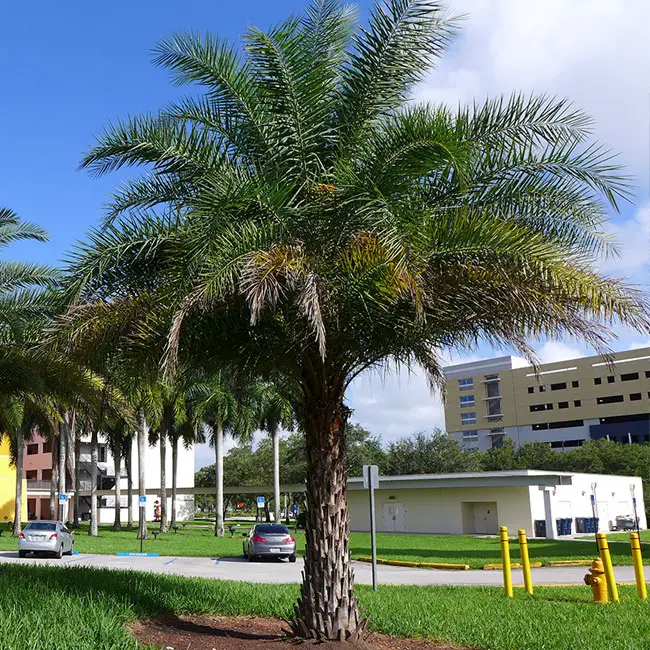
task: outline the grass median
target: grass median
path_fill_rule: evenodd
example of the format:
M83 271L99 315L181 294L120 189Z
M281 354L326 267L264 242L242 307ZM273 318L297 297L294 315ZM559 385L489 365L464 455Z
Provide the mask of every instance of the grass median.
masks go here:
M76 567L37 567L21 565L3 565L0 571L0 646L8 650L83 650L92 648L135 649L136 645L125 626L131 621L169 614L205 614L235 616L289 617L298 591L297 585L267 585L197 579ZM650 604L638 600L632 587L621 588L622 603L597 606L590 602L591 594L589 588L540 588L532 598L518 589L513 600L507 599L501 589L472 587L415 587L381 586L376 594L366 587L358 587L360 602L370 616L372 628L394 636L432 639L479 649L502 650L575 650L647 650L650 634Z
M377 538L378 556L385 559L421 563L461 563L479 570L485 564L500 562L500 545L498 539L467 536L450 536L387 534L378 533ZM179 527L177 534L171 531L155 539L151 533L158 526L150 526L150 539L143 543L144 551L169 556L235 557L242 554L242 533L249 530L250 524L240 524L232 538L228 531L225 537L216 538L210 526L195 527L190 524L185 528ZM101 526L98 537L89 537L87 524L83 524L75 533L75 547L80 553L111 554L118 552L139 552L140 548L136 529L127 529L117 532L106 526ZM551 560L592 559L597 555L595 540L586 539L574 541L533 539L528 541L531 561L539 561L547 565ZM616 565L631 565L630 547L626 536L609 535L613 563ZM370 535L362 533L352 533L350 543L352 558L358 558L370 555ZM0 550L17 550L17 541L5 530L0 540ZM511 555L513 563L520 560L519 548L515 539L511 541ZM304 535L300 530L296 535L299 555L304 551ZM650 544L642 544L646 557L650 558Z

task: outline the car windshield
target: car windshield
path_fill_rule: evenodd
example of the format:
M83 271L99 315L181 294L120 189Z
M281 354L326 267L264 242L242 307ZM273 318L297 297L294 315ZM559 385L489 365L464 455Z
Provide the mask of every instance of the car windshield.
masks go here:
M271 535L275 534L278 535L282 534L287 535L289 534L289 530L285 526L281 525L262 525L256 527L256 533L262 535L266 534Z
M26 526L24 530L37 531L56 531L56 523L36 522L31 522Z

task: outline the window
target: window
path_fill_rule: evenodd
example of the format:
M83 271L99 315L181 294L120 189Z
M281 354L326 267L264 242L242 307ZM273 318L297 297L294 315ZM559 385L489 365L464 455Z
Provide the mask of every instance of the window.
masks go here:
M569 403L567 402L559 402L558 404L558 408L560 409L564 409L569 408Z
M584 420L574 420L572 421L561 421L557 422L549 423L548 428L551 429L560 429L567 428L580 427L584 425Z
M533 405L529 406L530 413L531 412L538 412L542 411L553 410L553 405L552 403L550 404L541 404Z
M630 394L630 401L638 401L642 399L642 394L640 393L633 393L635 394Z
M574 400L574 407L581 407L581 400Z
M539 388L539 392L545 392L546 390L546 386L544 385L540 385Z
M463 432L463 442L473 442L478 440L478 430L471 430Z
M504 433L504 429L503 427L500 427L496 428L491 428L489 431L490 434L497 434Z
M35 455L39 453L39 447L38 443L33 443L35 444L29 444L27 447L27 455Z
M43 469L41 472L41 480L45 480L44 481L53 479L52 478L52 470L50 469Z
M538 424L534 424L532 425L532 429L533 431L546 430L548 429L548 423L542 423Z
M465 378L459 380L459 390L461 391L472 390L473 388L473 378Z
M574 388L578 388L579 386L579 381L577 380L573 380L572 383L572 387Z
M607 382L610 383L614 383L615 381L615 377L613 376L608 376L607 378Z
M562 383L557 383L551 384L551 389L552 391L566 389L567 387L567 383L565 382L560 382Z
M99 445L98 452L98 462L102 462L103 463L107 462L107 449L105 445Z
M599 376L598 378L594 378L594 384L596 385L600 385L602 384L602 380Z
M475 399L474 395L469 395L465 396L460 396L460 404L461 408L471 407L475 405Z
M639 375L638 371L633 373L629 373L623 374L621 376L621 381L630 381L637 380L639 379Z
M533 394L534 392L534 387L528 387L528 392L529 394Z
M25 478L28 480L37 480L38 476L37 475L37 470L27 470L25 474Z
M577 447L582 446L582 445L584 441L580 439L576 439L578 440L570 440L564 441L564 447Z
M51 441L46 441L43 443L42 452L45 453L51 453L52 451L52 445Z
M646 378L650 378L650 371L645 371L645 376Z
M476 424L476 413L474 412L470 412L466 413L461 413L461 422L463 425L472 424Z
M624 395L617 395L615 396L611 396L601 397L596 400L598 405L607 404L618 403L624 401Z
M486 403L487 405L487 416L488 418L496 416L502 416L501 401L500 397L495 399L488 399Z
M492 448L497 449L503 448L504 444L505 436L504 434L497 434L493 436L492 435L491 446Z

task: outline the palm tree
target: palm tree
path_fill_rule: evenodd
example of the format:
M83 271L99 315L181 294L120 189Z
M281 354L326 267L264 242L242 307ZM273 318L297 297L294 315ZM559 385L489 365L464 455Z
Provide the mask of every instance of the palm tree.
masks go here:
M291 399L287 398L282 392L277 383L262 383L257 388L255 398L259 419L259 429L269 433L272 439L273 455L274 518L274 522L280 522L281 518L280 487L280 429L293 430L294 417Z
M189 392L197 421L203 423L208 432L209 445L215 449L215 536L224 536L224 503L223 496L224 482L223 463L225 435L230 435L236 439L241 440L249 436L254 428L255 412L245 398L245 390L238 390L221 375L215 375L212 380L204 383L196 383Z
M333 0L315 0L305 13L265 32L250 27L244 38L243 51L216 37L180 33L157 46L155 62L170 69L176 84L198 83L206 94L188 97L152 115L136 116L106 128L82 162L96 176L126 165L146 165L145 176L125 182L114 196L106 223L77 254L70 267L69 291L80 307L69 315L68 330L73 341L82 342L91 322L95 339L114 341L128 331L139 350L149 350L170 375L179 363L205 372L224 371L262 377L281 376L295 390L294 413L306 439L308 507L304 577L292 627L297 635L357 639L365 628L353 589L345 468L346 388L362 371L392 365L422 366L433 388L443 383L439 350L472 347L479 341L515 348L535 362L531 339L572 336L604 351L613 322L649 331L646 296L595 270L594 261L616 249L603 234L607 208L628 195L628 182L607 152L592 141L590 119L564 99L516 95L456 109L409 102L412 92L444 50L458 26L434 0L389 0L372 10L365 29L355 29L355 12ZM211 427L220 449L221 420Z

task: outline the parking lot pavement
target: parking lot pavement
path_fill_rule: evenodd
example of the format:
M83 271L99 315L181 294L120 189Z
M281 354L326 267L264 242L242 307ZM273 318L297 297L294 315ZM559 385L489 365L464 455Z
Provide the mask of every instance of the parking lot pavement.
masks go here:
M18 558L17 552L1 552L0 563L18 563L30 565L79 566L126 570L136 570L163 574L264 583L299 583L302 579L303 560L299 558L297 562L292 564L286 561L267 561L251 563L240 558L174 557L169 556L153 557L139 557L81 554L59 560L52 558ZM502 584L502 571L445 571L381 565L378 569L378 580L380 584L411 585L487 585L498 586ZM544 567L531 570L534 584L582 584L588 567ZM371 584L371 566L367 563L353 562L357 584ZM634 582L633 567L615 567L617 582ZM513 584L518 585L524 584L521 570L513 570Z

